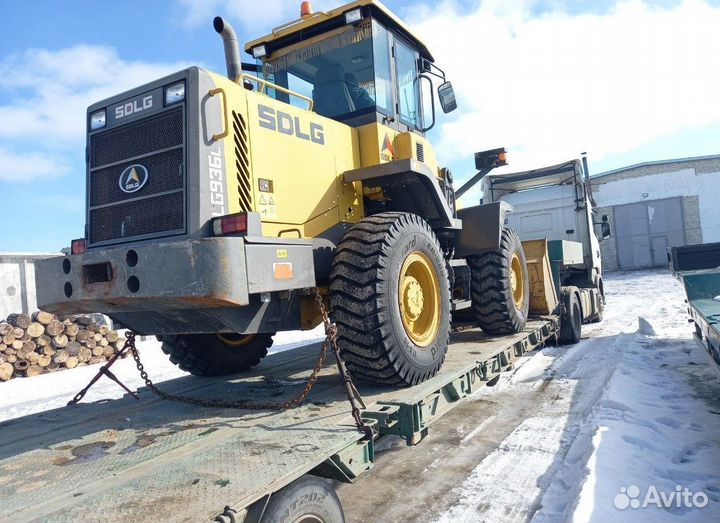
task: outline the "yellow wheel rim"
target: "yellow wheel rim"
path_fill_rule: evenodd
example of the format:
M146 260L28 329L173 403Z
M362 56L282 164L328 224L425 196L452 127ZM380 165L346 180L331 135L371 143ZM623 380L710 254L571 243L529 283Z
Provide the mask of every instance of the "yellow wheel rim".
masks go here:
M517 253L513 253L511 261L510 272L510 283L514 304L517 309L522 309L524 302L524 276L520 259Z
M398 295L401 317L405 331L415 345L422 347L428 346L435 340L440 326L441 306L440 288L437 275L430 259L420 251L413 251L406 258L400 271Z
M240 335L225 335L219 333L215 335L224 343L229 346L236 347L243 346L248 344L255 338L256 334Z

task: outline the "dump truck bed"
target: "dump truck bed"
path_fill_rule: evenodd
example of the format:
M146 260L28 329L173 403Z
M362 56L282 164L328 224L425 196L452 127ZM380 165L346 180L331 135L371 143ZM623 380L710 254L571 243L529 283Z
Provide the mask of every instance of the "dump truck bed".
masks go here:
M364 441L354 425L333 358L329 356L316 384L304 405L287 411L258 411L204 408L161 399L143 388L139 402L128 396L118 400L62 408L0 423L0 497L3 501L3 519L31 521L185 521L212 520L227 506L240 510L309 472L350 482L373 465L373 442ZM368 408L364 415L381 435L398 434L412 444L420 441L432 423L458 402L511 366L514 359L540 345L558 329L556 319L531 320L522 333L491 339L476 328L453 333L446 362L438 375L415 388L394 389L358 384ZM212 380L188 376L161 383L163 390L204 398L251 398L255 401L278 401L294 397L304 386L320 349L319 343L268 356L252 374Z

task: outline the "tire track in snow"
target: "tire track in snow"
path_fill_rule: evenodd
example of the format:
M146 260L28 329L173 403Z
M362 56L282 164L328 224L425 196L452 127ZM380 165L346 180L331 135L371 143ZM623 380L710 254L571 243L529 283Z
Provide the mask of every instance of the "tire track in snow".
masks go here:
M586 436L582 430L586 417L602 394L605 384L616 369L617 357L625 340L623 336L617 336L609 343L608 337L585 340L570 349L536 380L520 382L514 386L532 389L542 388L543 399L534 415L521 422L496 450L484 459L455 491L451 509L437 519L437 523L478 522L524 522L531 518L538 507L543 494L554 479L557 471L577 438ZM578 461L586 456L572 457ZM569 488L575 482L568 482Z

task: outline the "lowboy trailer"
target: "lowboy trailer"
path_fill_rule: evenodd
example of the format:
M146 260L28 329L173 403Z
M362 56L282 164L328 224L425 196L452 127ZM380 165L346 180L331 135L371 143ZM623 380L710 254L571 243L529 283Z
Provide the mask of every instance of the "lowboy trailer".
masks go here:
M452 348L440 373L420 385L404 389L363 384L361 391L367 407L362 416L376 435L369 441L356 429L334 362L327 360L306 402L296 409L281 411L252 411L204 408L160 399L143 389L138 402L129 396L111 402L80 404L0 423L0 497L3 501L3 519L17 521L75 522L80 521L214 521L224 522L294 521L311 514L328 523L345 521L340 503L327 478L349 483L373 468L375 443L388 435L401 436L410 446L421 442L435 422L465 398L513 367L515 359L541 346L558 334L559 318L532 319L521 332L503 337L490 337L477 328L455 331L451 336ZM272 354L250 374L218 381L189 376L162 383L161 388L168 392L202 398L251 397L258 401L282 401L294 396L303 388L319 350L318 343L300 349Z

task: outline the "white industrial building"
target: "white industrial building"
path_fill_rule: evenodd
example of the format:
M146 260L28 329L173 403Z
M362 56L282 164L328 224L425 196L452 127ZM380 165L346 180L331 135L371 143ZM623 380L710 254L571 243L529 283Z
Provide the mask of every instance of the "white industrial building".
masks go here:
M597 222L604 213L608 216L611 225L612 237L601 242L604 271L665 266L667 262L667 247L690 244L720 242L720 155L649 162L639 164L599 174L591 178L594 196L598 208Z

